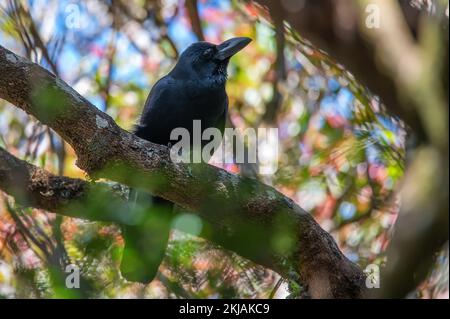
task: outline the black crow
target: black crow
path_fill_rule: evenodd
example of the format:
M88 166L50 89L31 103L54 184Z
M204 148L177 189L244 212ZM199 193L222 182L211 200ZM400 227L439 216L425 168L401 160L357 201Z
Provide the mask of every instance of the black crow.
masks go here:
M148 97L139 124L133 133L139 137L152 142L165 145L177 142L169 140L172 130L176 128L186 128L193 135L193 120L201 120L201 130L212 127L217 128L223 133L228 110L228 99L225 89L228 62L231 57L246 46L252 40L245 37L239 37L230 39L218 45L205 42L197 42L188 47L181 55L177 63L170 73L159 80L153 87ZM153 280L165 253L171 226L173 204L163 199L153 197L150 204L150 199L144 199L148 208L143 219L135 226L124 226L123 231L125 246L121 264L121 273L129 281L148 282ZM137 201L142 203L142 195L139 191Z

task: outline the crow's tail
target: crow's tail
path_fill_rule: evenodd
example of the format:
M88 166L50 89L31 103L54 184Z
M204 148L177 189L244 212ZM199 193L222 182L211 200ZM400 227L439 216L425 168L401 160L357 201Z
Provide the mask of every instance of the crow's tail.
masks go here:
M136 191L136 209L142 209L142 217L132 226L128 225L122 226L122 233L125 243L121 264L121 272L123 277L130 281L134 281L143 283L147 283L153 280L164 257L169 237L173 213L173 203L166 200Z

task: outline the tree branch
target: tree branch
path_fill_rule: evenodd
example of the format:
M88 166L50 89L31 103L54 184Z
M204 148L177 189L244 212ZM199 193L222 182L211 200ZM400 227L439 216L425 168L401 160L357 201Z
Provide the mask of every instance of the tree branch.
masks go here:
M312 297L361 297L364 291L364 276L361 270L341 253L331 236L322 229L311 216L291 200L274 189L255 180L242 178L210 165L197 166L171 162L167 147L145 141L122 129L106 114L102 112L53 74L0 46L0 97L19 107L56 131L72 146L78 156L77 165L94 177L104 177L134 187L140 187L199 214L216 227L210 236L225 248L232 247L235 252L288 278L298 272L301 281ZM274 238L288 229L276 221L284 221L283 225L288 225L293 239L292 249L282 252L273 244ZM70 180L75 192L84 185L78 180ZM38 197L36 203L48 203ZM225 229L228 240L222 240ZM9 175L2 172L1 178Z
M205 40L203 30L201 25L201 21L199 16L197 0L186 0L185 2L185 6L191 23L192 29L199 41L203 41Z
M63 208L69 201L81 198L85 191L86 182L80 179L76 179L55 176L46 171L24 161L18 159L0 147L0 188L7 193L14 197L17 202L25 206L30 206L45 209L51 211Z

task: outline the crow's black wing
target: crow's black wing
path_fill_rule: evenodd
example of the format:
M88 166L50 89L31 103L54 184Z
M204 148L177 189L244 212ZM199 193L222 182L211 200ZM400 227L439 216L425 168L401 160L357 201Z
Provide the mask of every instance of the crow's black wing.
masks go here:
M169 144L170 132L175 124L176 126L176 110L177 104L180 104L180 97L176 97L177 90L175 81L168 76L166 76L158 81L153 87L146 101L139 124L134 131L135 135L152 142L164 145Z

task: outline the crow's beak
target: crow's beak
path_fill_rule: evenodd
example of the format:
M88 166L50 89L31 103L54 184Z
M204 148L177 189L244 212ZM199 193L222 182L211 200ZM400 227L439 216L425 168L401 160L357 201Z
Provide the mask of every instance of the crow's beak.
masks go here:
M218 51L215 57L221 61L231 57L232 56L241 50L246 46L252 41L250 38L244 37L237 37L228 40L222 43L217 46Z

